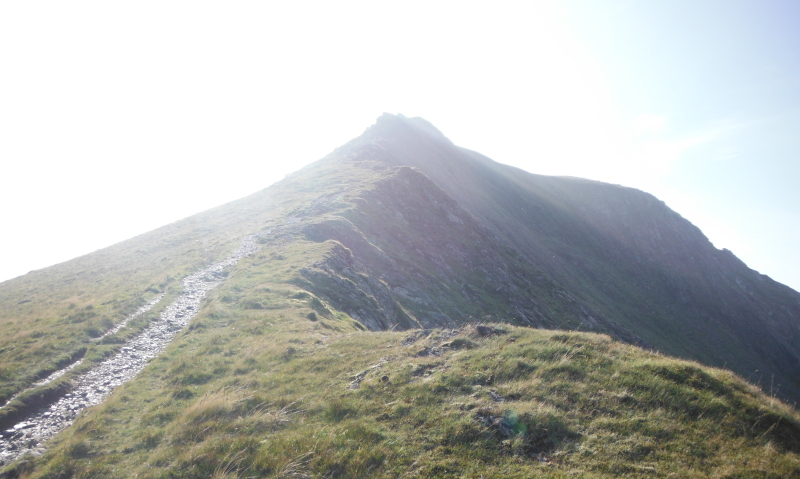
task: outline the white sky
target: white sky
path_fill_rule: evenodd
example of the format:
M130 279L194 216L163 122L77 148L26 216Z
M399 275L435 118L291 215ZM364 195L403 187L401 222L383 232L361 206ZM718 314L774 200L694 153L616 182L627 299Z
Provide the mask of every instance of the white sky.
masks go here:
M185 1L91 2L77 1L0 2L0 281L70 259L264 188L363 132L383 111L427 118L455 143L535 173L580 176L636 187L654 194L701 228L717 247L728 247L751 267L800 290L800 187L800 28L800 2L681 1L447 2L221 2Z

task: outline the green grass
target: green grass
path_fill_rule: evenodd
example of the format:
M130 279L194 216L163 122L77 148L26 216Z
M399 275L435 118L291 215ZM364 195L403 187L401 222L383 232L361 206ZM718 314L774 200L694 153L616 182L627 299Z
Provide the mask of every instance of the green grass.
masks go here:
M796 412L765 396L730 373L647 353L589 333L559 333L504 326L508 334L483 339L468 328L443 341L434 335L404 346L405 333L338 333L325 339L313 325L300 335L290 320L276 320L268 333L269 339L259 343L256 336L237 335L232 326L209 332L207 340L185 338L171 354L105 404L78 420L73 436L63 438L28 477L267 477L285 477L290 470L308 477L413 477L543 477L641 475L656 477L793 477L800 473L800 420ZM445 347L441 356L418 357L420 349L459 341L467 347Z
M131 477L153 478L344 477L793 477L800 475L800 414L731 373L641 350L597 334L549 331L497 324L505 333L484 337L475 329L380 332L361 331L357 323L319 297L296 286L292 275L302 266L324 258L332 244L295 241L279 245L266 243L261 252L236 266L223 286L212 292L202 312L166 351L134 380L120 388L107 402L84 412L69 432L55 439L45 457L24 460L15 470L26 478Z

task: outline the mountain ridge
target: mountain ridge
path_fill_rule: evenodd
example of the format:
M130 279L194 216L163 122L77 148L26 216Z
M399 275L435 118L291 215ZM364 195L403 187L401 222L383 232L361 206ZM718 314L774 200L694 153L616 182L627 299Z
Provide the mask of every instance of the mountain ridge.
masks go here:
M668 311L676 304L688 303L693 317L711 316L693 296L704 298L720 296L713 286L696 281L697 271L683 271L691 257L684 249L675 269L642 276L638 270L652 268L645 256L659 253L669 263L670 249L647 244L648 239L672 232L655 227L649 235L631 234L631 218L640 224L657 223L641 207L638 216L615 215L610 205L602 212L587 206L605 203L599 198L616 192L618 209L630 208L631 195L637 208L644 204L653 207L672 224L672 231L687 231L690 237L678 237L673 243L699 243L705 255L711 254L711 269L731 266L737 270L736 289L764 296L757 284L766 282L777 290L770 294L781 296L782 308L791 316L800 317L800 301L796 292L752 271L730 252L715 249L701 231L652 195L635 189L588 180L535 175L497 163L478 153L456 146L428 121L384 113L365 133L267 189L156 231L173 231L171 240L161 240L179 246L185 237L202 242L206 264L222 254L209 252L210 230L216 227L221 237L215 247L229 243L235 235L254 231L258 225L281 216L262 212L281 208L282 189L293 188L292 194L313 198L317 193L307 188L297 189L298 179L309 175L310 181L318 181L329 172L337 170L336 161L348 166L347 174L366 180L375 168L414 166L460 205L475 220L517 251L528 264L535 265L582 302L583 306L610 323L619 324L630 334L627 340L720 367L728 366L749 378L756 371L774 371L788 364L800 372L800 353L788 344L796 335L797 327L780 326L781 334L771 334L763 341L779 345L777 354L764 346L755 356L774 357L767 368L758 367L759 358L747 358L740 366L731 365L732 357L723 351L749 348L750 333L717 346L714 355L696 353L713 334L708 318L697 323L703 330L688 352L677 340L661 345L656 337L665 335L663 328L653 327L631 331L630 317L640 313L642 304L629 304L629 291L647 297L647 290L667 290L669 298L657 297L655 315L662 317L657 323L684 323L685 307L677 313ZM714 307L728 310L727 317L735 316L737 307L762 322L770 322L770 310L766 316L753 311L753 306L736 298L726 298ZM104 257L104 265L128 253L119 250L147 238L148 233L82 258ZM339 193L355 180L345 178L342 170L333 189ZM800 385L788 380L780 380L793 397L800 397ZM607 265L612 260L624 265L626 255L635 258L622 273ZM594 264L587 268L578 264L588 257L601 259L599 266ZM518 184L535 184L534 196ZM28 282L29 274L5 284ZM695 275L693 284L686 285L686 275ZM103 266L86 268L95 275ZM598 223L598 218L613 220L608 224ZM542 244L542 248L528 247L527 243ZM530 224L542 225L537 229L525 227ZM199 249L190 261L198 261ZM32 271L34 277L49 274ZM152 265L159 260L143 258ZM11 294L25 300L19 291ZM167 262L176 256L166 254ZM665 334L676 336L674 329Z
M656 469L722 475L728 461L738 470L800 474L800 421L795 411L776 398L800 398L800 353L793 340L800 328L800 294L751 270L730 252L714 248L701 231L648 192L586 180L528 174L457 146L426 120L386 114L360 136L267 189L86 256L0 284L0 396L15 399L0 409L0 422L13 423L25 411L48 406L51 397L67 393L88 369L120 353L181 295L180 280L225 258L245 235L257 233L256 250L231 267L165 352L105 402L80 414L70 434L57 436L40 459L25 459L8 474L26 477L121 476L117 470L134 470L147 477L235 477L252 473L282 477L297 469L307 476L399 475L398 466L425 476L496 475L511 467L519 477L578 468L591 475L648 474ZM731 369L756 383L755 370L773 377L763 393L730 373L664 357L663 353ZM33 384L73 361L78 353L84 362L45 387ZM105 334L144 304L156 307L113 334ZM668 453L695 448L717 461ZM444 429L433 442L418 433L437 424ZM768 466L753 465L760 452L770 447ZM24 425L11 436L17 442L36 427ZM380 444L374 454L360 450L364 441ZM617 434L638 453L618 449ZM592 457L592 447L610 454L608 460Z
M496 163L480 154L457 148L449 141L436 143L433 155L418 156L406 155L400 162L418 167L476 216L534 262L543 266L572 292L592 302L592 306L615 318L628 316L619 308L601 307L597 299L588 298L586 291L602 289L596 296L613 297L621 303L630 292L647 296L647 289L671 290L669 299L655 298L661 303L663 323L687 323L680 315L692 316L700 325L710 329L706 315L717 321L736 319L740 326L750 317L767 324L774 311L763 314L753 303L768 304L780 296L785 320L781 331L771 333L757 355L770 356L776 344L782 358L773 360L771 368L753 367L754 360L749 360L750 371L743 365L737 369L747 375L758 369L779 369L789 364L794 369L800 364L797 349L789 341L797 336L796 318L800 318L797 292L749 269L731 253L716 249L701 231L652 195L634 189L596 182L575 181L529 174ZM364 136L391 148L407 145L415 134L404 117L383 116L373 129L368 129ZM634 255L635 261L620 276L617 265L586 268L577 265L575 250L598 259L616 253L615 261L625 265L627 256ZM671 354L698 359L717 366L730 365L730 358L722 359L726 349L737 349L721 343L716 349L717 358L692 356L676 347L658 346ZM732 283L724 276L733 274L731 268L735 269L735 289L757 297L749 303L731 293ZM453 156L430 166L432 162L426 160L447 149L453 152L466 152L465 156ZM524 182L534 185L535 202L523 200L527 191L514 185ZM479 163L480 172L469 176L475 169L468 167L458 168L454 158L462 159ZM614 284L624 284L624 288L597 288L607 275L612 275ZM624 222L627 218L637 225L655 224L644 235ZM526 246L537 238L543 243L550 242L556 246L537 250ZM752 330L736 340L737 345L746 349ZM700 303L716 296L725 298L707 309ZM537 229L528 227L522 235L510 230L536 224L545 225ZM638 271L648 267L657 269L657 275L640 275ZM644 331L633 331L655 345L659 343ZM668 310L684 301L690 305L672 314ZM519 205L530 208L534 214L521 214L514 209ZM712 331L705 331L696 348L713 336ZM783 383L797 394L797 386L787 377ZM382 137L380 131L401 129L401 133ZM488 173L499 170L507 172L499 179ZM727 309L722 318L711 310ZM610 214L614 211L621 212L632 211L634 215ZM645 284L645 288L635 284L626 277ZM697 268L695 259L703 262L703 269ZM558 222L553 220L556 213L563 213ZM640 303L634 308L635 314L642 310ZM656 262L650 261L653 254L660 256ZM614 220L605 225L597 219ZM766 281L768 290L758 286ZM701 291L692 300L693 290ZM709 272L713 273L711 279L703 278ZM605 206L605 211L598 210L597 205ZM738 315L736 308L747 313ZM657 214L649 217L654 207ZM609 205L609 197L617 202ZM403 151L414 151L404 146ZM693 250L684 245L695 245ZM645 210L642 205L653 206Z

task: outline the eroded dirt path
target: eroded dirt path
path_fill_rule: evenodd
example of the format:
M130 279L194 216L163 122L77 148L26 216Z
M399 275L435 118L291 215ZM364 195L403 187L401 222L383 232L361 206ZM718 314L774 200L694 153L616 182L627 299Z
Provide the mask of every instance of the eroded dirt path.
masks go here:
M224 260L189 276L183 280L183 290L161 315L139 335L124 345L119 353L103 362L78 378L76 387L48 407L37 412L2 433L0 440L0 466L7 464L26 454L40 455L45 451L42 443L70 425L83 409L101 403L115 388L131 379L148 364L151 359L159 355L182 329L186 326L198 311L201 301L209 291L221 283L225 277L224 270L235 264L240 259L256 250L256 235L249 235L243 240L237 250ZM77 364L73 364L55 374L61 375Z

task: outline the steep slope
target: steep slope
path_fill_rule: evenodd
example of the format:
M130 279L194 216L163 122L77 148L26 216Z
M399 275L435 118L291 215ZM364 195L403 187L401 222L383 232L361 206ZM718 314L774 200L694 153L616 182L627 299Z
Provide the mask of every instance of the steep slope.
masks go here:
M593 474L646 473L655 467L666 474L797 473L800 431L796 412L731 375L613 342L608 337L731 369L745 376L757 369L774 378L784 398L799 398L797 347L792 342L800 315L798 294L749 270L730 253L714 249L700 231L650 195L635 190L583 180L530 175L455 146L426 121L389 115L345 146L261 192L81 258L0 284L0 386L5 398L22 393L0 411L0 424L9 424L71 392L92 366L121 351L180 295L180 280L227 256L246 234L258 233L258 251L230 267L172 346L102 405L85 410L67 435L58 436L40 459L24 459L9 471L33 477L128 477L188 477L270 475L399 475L398 467L427 476L560 474L574 470ZM35 386L35 382L80 357L85 361L48 386ZM104 335L149 300L154 308L113 334ZM509 336L463 326L478 322L504 323ZM25 426L9 434L38 452L38 441ZM538 332L512 327L587 330L609 336ZM372 454L362 450L365 441L379 445ZM443 429L426 439L426 432L436 423ZM0 452L18 457L0 440ZM517 415L528 430L514 430ZM376 333L400 329L414 334Z
M313 241L335 240L338 244L326 260L303 269L304 281L299 283L347 312L373 330L418 327L452 327L467 321L501 319L531 326L554 328L601 327L612 331L615 325L599 323L561 288L540 271L521 261L514 250L505 245L420 172L406 167L390 170L367 189L347 193L341 197L353 206L320 217L301 211L293 212L302 223L298 230Z
M182 277L220 259L232 249L242 235L258 227L248 221L265 216L264 195L255 196L192 217L85 256L0 283L0 405L26 387L86 353L87 346L159 293L171 291L178 287Z
M527 173L455 146L425 120L385 115L361 137L347 145L351 150L379 148L387 164L415 166L530 264L547 273L587 308L623 326L627 331L666 353L699 360L707 364L730 368L754 380L780 388L780 394L795 401L800 397L800 294L748 268L729 251L716 249L698 229L651 195L633 189L574 178L546 177Z

